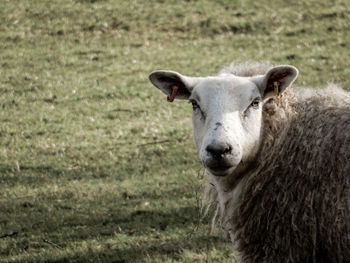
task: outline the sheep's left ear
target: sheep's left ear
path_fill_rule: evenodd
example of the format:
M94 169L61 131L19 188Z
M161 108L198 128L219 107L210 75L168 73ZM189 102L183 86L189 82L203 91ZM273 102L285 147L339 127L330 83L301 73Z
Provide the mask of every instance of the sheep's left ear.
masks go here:
M193 77L185 76L179 73L174 71L164 70L158 70L160 71L155 71L150 74L149 78L152 84L159 89L168 96L168 101L171 102L175 99L188 99L193 89L203 78L197 77ZM173 88L176 87L176 90Z
M264 99L272 97L281 93L287 88L294 82L298 75L298 70L294 66L286 65L276 66L271 69L263 76L259 79L257 79L257 83L261 93Z

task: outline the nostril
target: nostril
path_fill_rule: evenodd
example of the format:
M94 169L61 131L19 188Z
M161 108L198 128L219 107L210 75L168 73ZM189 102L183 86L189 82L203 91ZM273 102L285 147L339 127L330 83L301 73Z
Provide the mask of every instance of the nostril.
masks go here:
M216 150L214 146L210 145L209 144L206 148L206 150L207 152L212 154L216 153Z
M225 149L223 153L226 154L228 154L232 152L232 148L229 144Z
M220 158L223 156L232 152L232 146L227 144L211 144L206 147L206 151L211 154L214 158Z

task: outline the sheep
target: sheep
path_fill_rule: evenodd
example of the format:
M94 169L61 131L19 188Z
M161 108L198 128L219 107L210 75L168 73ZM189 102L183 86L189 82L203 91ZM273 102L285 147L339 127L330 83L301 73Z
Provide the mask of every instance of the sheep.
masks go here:
M332 85L322 89L295 88L292 85L298 75L298 70L293 66L288 65L274 66L267 62L250 62L241 64L235 64L223 69L218 75L207 77L189 77L173 71L163 70L152 72L149 78L153 85L167 95L169 101L176 99L188 99L192 105L193 135L199 158L205 168L207 194L210 204L218 204L218 215L225 238L233 242L237 257L242 262L350 262L350 93Z

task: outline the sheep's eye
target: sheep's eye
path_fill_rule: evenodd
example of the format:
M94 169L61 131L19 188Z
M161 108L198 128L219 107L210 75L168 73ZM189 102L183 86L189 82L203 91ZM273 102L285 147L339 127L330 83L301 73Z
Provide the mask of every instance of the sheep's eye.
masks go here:
M255 109L257 109L259 107L260 99L261 98L255 98L250 105L252 107Z
M197 102L196 101L191 99L191 100L188 101L192 104L193 111L198 110L196 109L200 109L200 108Z

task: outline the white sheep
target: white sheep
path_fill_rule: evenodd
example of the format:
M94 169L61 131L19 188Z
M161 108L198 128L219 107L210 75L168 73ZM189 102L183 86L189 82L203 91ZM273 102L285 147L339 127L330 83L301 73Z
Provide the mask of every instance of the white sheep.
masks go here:
M193 107L194 140L202 163L206 170L207 184L211 201L218 204L220 221L224 230L224 235L234 243L238 256L242 262L350 262L350 94L332 85L320 90L290 88L299 73L295 67L286 65L273 67L268 63L246 63L239 65L233 64L216 76L206 77L188 77L173 71L156 71L150 74L150 81L168 96L169 102L176 98L189 100Z

